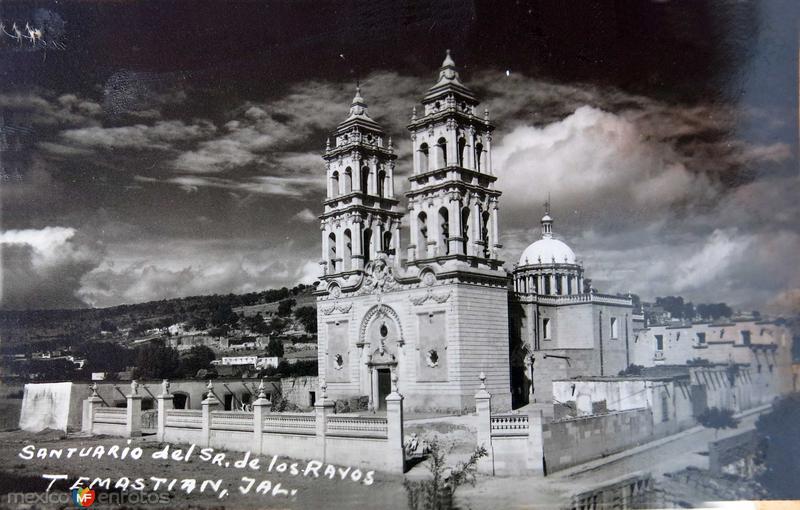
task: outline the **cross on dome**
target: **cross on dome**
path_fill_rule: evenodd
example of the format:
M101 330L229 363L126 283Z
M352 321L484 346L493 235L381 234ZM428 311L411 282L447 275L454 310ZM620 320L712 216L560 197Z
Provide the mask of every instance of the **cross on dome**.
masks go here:
M550 199L548 194L548 198L545 204L545 214L541 219L541 238L527 247L520 258L520 265L526 265L533 262L540 264L554 264L558 263L571 264L576 264L576 258L574 253L570 247L564 242L554 238L553 233L553 219L550 214Z

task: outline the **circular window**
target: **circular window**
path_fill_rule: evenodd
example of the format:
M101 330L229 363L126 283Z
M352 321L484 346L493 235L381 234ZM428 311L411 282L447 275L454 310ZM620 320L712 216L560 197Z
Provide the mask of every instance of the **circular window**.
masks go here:
M426 354L426 364L431 367L435 367L438 366L439 358L438 352L434 349L430 349Z
M343 356L340 354L336 354L334 357L334 368L337 370L341 370L343 367L344 363Z
M381 337L385 338L388 334L388 329L385 323L381 325L379 332Z

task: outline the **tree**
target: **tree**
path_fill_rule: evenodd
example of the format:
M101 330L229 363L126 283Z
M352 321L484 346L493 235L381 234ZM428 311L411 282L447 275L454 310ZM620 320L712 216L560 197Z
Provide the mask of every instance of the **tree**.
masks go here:
M87 361L87 366L89 371L100 372L117 372L122 371L131 364L134 358L134 353L129 349L118 344L107 342L97 342L83 346L80 351Z
M697 315L706 320L716 320L725 317L730 317L733 313L731 308L725 303L707 303L697 305Z
M266 351L266 355L269 357L283 357L284 352L283 344L278 338L274 337L269 340Z
M300 322L308 333L317 333L317 312L315 307L309 306L302 306L295 309L294 314L295 318Z
M191 329L196 331L205 330L208 324L205 318L199 317L193 317L189 322Z
M180 360L180 371L183 376L191 378L195 376L200 369L207 369L211 368L211 361L217 358L213 350L206 346L199 345L191 348Z
M738 421L733 417L734 411L731 409L711 407L707 409L697 417L700 424L707 428L711 428L715 429L715 439L718 435L718 431L721 429L730 428L732 429L737 427Z
M146 345L136 349L136 364L134 372L135 377L141 379L166 379L175 378L179 373L180 362L178 352L174 349L159 342L151 342Z
M280 317L275 317L271 319L268 328L270 334L278 334L282 332L286 328L287 322L286 320Z
M761 415L756 422L756 431L760 440L760 453L765 470L757 479L769 492L771 498L790 500L800 499L800 486L797 482L800 478L800 464L797 460L800 456L800 429L797 425L800 421L800 394L796 394L782 398L773 404L771 412Z
M246 326L253 332L259 334L269 334L270 328L259 311L255 316L248 317L244 321Z
M292 307L296 304L296 300L292 298L288 298L280 301L278 306L277 313L280 316L285 317L290 315L292 311Z
M230 328L227 324L220 325L222 326L212 328L208 330L208 334L213 337L223 337L228 335Z
M100 331L113 332L111 333L117 332L118 328L114 322L108 319L103 319L100 323Z
M225 325L235 325L238 321L238 315L234 313L230 305L226 303L224 303L217 306L213 313L210 321L213 326L218 327Z
M664 297L656 297L656 305L661 307L670 314L673 318L680 319L684 317L685 304L683 298L679 296L668 296Z
M141 322L136 324L131 327L130 334L136 336L143 335L149 328L148 324Z

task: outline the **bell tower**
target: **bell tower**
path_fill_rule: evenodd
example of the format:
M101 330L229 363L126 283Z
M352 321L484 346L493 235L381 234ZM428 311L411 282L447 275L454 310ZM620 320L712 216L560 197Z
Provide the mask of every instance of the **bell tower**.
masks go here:
M323 158L326 162L327 194L321 219L323 281L339 277L347 278L363 272L366 264L380 256L386 256L391 264L399 261L400 230L401 214L394 193L393 175L396 159L391 140L377 123L368 115L366 103L361 95L361 88L357 86L348 117L336 128L333 146L328 138Z
M439 79L423 98L421 116L414 107L409 128L411 135L413 154L413 171L410 189L407 193L411 243L408 249L408 265L422 265L433 261L453 260L475 267L498 269L503 263L499 261L498 200L501 192L495 189L496 177L493 172L491 158L492 126L487 109L481 117L478 112L479 101L472 91L463 84L448 50L439 72Z

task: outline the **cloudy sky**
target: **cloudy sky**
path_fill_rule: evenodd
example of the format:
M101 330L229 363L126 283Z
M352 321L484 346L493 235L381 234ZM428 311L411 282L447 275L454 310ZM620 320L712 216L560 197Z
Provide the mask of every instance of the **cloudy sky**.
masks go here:
M539 237L538 222L547 193L552 197L556 234L571 245L601 292L635 292L646 298L669 294L786 314L800 307L798 168L796 2L680 1L632 2L462 2L293 2L225 3L11 2L0 5L0 128L0 234L3 309L105 306L189 295L251 291L315 280L320 255L318 220L324 188L322 153L326 137L346 115L357 79L373 115L393 137L400 155L396 188L407 189L410 143L405 127L412 107L434 82L446 48L450 48L465 81L481 96L498 126L492 154L499 178L504 259L509 270L527 244ZM41 29L42 40L16 39L13 24Z

